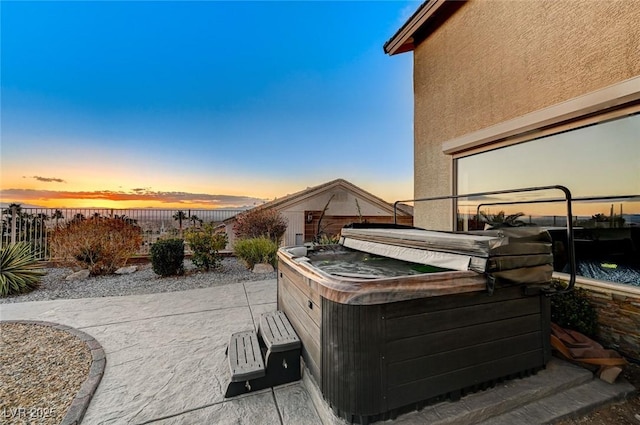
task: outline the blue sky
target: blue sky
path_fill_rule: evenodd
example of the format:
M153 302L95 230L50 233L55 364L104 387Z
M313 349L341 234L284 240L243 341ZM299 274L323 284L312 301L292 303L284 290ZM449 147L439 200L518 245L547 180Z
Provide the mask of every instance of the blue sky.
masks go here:
M213 207L245 204L278 197L341 177L391 202L413 196L413 123L412 53L388 57L381 47L421 4L413 1L297 2L1 2L1 199L43 206L106 206L128 208L140 206L171 206L179 193L179 203Z

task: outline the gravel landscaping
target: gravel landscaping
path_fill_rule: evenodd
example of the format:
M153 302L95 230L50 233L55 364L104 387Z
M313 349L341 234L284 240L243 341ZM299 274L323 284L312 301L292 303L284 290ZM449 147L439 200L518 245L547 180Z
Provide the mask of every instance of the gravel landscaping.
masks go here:
M84 342L67 332L50 327L31 324L0 322L0 399L0 423L52 425L60 424L73 400L89 373L92 358L90 351Z
M137 265L138 271L125 275L113 275L90 277L84 280L66 282L65 278L74 271L69 268L45 268L46 274L42 279L40 288L29 293L1 298L0 303L9 303L63 299L87 298L168 292L210 287L215 285L248 281L255 281L276 278L276 273L256 274L249 270L234 257L227 257L222 260L221 267L216 271L202 272L197 270L190 260L185 260L185 272L184 276L160 277L154 273L149 263Z

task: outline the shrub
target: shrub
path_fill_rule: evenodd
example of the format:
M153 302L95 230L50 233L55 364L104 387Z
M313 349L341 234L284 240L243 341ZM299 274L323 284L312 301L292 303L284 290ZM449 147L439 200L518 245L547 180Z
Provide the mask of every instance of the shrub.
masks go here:
M340 235L339 234L333 235L329 235L325 233L321 233L316 239L316 244L321 245L333 245L339 243L340 239Z
M287 229L287 220L278 212L272 208L264 208L262 209L253 209L236 216L236 222L233 229L237 238L241 239L266 237L278 243Z
M0 249L0 296L5 297L9 295L18 294L31 291L39 286L39 282L44 273L41 269L42 266L36 260L31 252L30 246L27 243L21 242Z
M53 230L50 240L52 254L55 258L81 268L88 268L92 275L110 274L126 264L127 260L136 253L142 242L142 233L140 227L125 220L99 217L99 218L73 220L65 226Z
M208 270L211 268L217 268L220 264L221 258L218 252L226 247L228 241L226 233L216 233L213 223L209 223L200 228L189 228L185 233L185 239L189 245L192 251L192 262L200 269Z
M150 252L153 271L157 274L163 277L175 275L182 275L184 272L184 243L182 239L164 239L152 244Z
M276 267L278 244L269 238L263 236L258 238L242 239L235 242L234 247L234 252L236 256L245 262L247 268L252 269L257 263L268 263L275 267Z
M574 288L571 292L555 295L550 298L551 302L551 320L562 327L572 329L590 337L595 337L597 330L597 312L589 300L585 290L581 288ZM558 289L562 289L566 287L566 282L554 281L553 285Z

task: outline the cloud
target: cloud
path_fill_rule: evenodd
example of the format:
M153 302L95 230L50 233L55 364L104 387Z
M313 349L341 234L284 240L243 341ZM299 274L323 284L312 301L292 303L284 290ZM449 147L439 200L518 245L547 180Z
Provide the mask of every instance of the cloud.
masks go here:
M52 177L32 176L33 179L43 182L49 182L66 183L66 181L62 179L53 177ZM23 176L23 178L27 178L29 177Z
M198 193L153 191L148 188L135 188L128 192L104 190L94 191L61 191L26 189L8 189L0 190L0 198L6 199L17 200L24 202L34 201L75 200L142 201L148 202L152 201L169 204L197 204L213 208L226 207L235 207L251 205L262 203L267 200L253 197L218 194L208 194Z

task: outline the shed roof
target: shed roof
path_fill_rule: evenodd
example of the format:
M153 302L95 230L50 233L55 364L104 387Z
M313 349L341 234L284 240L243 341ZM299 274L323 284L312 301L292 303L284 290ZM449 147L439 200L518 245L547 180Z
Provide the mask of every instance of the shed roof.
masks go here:
M393 205L355 185L346 180L340 178L316 186L310 187L305 189L265 203L254 208L256 209L273 208L280 210L286 209L288 207L333 189L340 188L352 192L360 197L369 201L388 211L393 215ZM402 204L398 204L398 215L409 216L413 215L412 207ZM235 216L225 219L225 222L234 220Z

